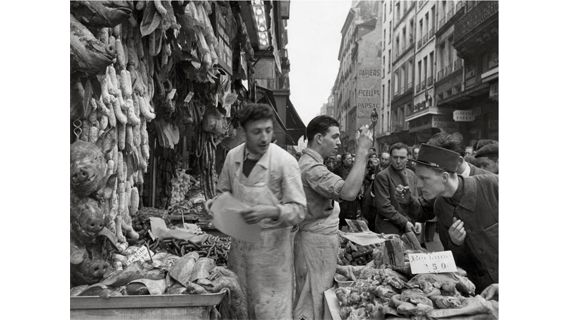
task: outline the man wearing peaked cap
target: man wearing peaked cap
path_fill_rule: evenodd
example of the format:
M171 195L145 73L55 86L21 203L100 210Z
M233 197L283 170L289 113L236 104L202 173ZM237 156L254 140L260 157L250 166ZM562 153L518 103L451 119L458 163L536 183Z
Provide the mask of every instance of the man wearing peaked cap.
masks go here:
M476 151L474 156L481 165L481 167L491 172L498 174L499 169L498 166L498 155L499 151L498 144L494 143L490 143L492 144L487 144L482 147Z
M465 269L469 277L475 284L479 292L492 283L498 283L498 175L479 175L468 177L463 177L457 173L460 155L453 151L431 145L422 144L416 162L416 174L423 197L427 200L435 199L433 212L421 211L421 216L416 219L423 221L437 217L441 241L445 249L453 252L457 265Z

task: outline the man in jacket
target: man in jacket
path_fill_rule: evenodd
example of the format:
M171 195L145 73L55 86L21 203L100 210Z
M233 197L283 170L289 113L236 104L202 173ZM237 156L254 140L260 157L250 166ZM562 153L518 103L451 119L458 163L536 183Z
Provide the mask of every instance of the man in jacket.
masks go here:
M356 158L345 180L329 171L323 163L323 159L338 152L341 142L338 121L331 117L322 115L314 118L307 126L308 147L303 151L299 163L301 169L303 185L307 199L307 213L306 218L299 226L299 231L295 239L295 257L296 289L294 315L294 319L324 319L324 292L333 286L333 279L336 269L338 249L339 206L336 201L342 200L351 201L355 200L360 190L364 178L369 149L372 145L372 132L366 127L361 128L361 132L357 140L357 147Z
M470 279L475 283L478 292L493 283L498 283L498 175L488 174L465 177L457 173L460 155L453 151L426 144L421 144L420 151L417 161L416 172L418 183L418 188L422 189L423 197L427 200L435 199L433 213L421 212L417 218L424 221L437 215L441 241L445 250L451 250L458 265L466 270Z
M483 174L493 174L485 169L482 169L470 163L465 160L467 147L466 149L463 142L463 137L460 132L450 133L441 132L434 135L428 140L427 144L439 147L456 152L460 155L457 173L462 176L466 177ZM431 221L426 221L423 230L422 238L425 239L426 245L428 249L433 248L441 248L439 242L439 236L436 236L436 226L437 220L435 219ZM423 205L424 212L433 211L434 200L426 201ZM465 262L465 264L469 264L469 262Z
M491 143L484 146L477 150L474 156L476 160L480 163L482 167L489 171L493 173L498 174L499 170L498 163L498 154L499 152L498 143Z
M436 146L456 152L460 155L459 161L459 165L457 173L464 177L477 175L482 174L492 174L492 172L480 168L468 162L464 159L466 155L466 149L463 142L463 136L458 132L450 134L448 133L440 132L431 137L428 141L427 144Z
M382 152L380 158L380 167L379 171L381 171L387 168L390 164L390 154L387 152Z
M374 198L376 210L375 229L376 233L397 234L401 234L405 232L414 231L414 222L412 217L419 214L422 209L418 196L416 185L416 180L414 172L406 167L408 156L408 147L402 143L395 143L390 147L391 165L386 169L376 175L374 183Z
M306 200L301 180L301 175L298 164L293 156L275 144L271 143L273 134L273 110L266 104L250 104L245 107L240 116L240 123L245 132L246 142L230 150L226 157L217 186L217 193L231 192L233 196L252 206L240 213L248 224L259 224L262 229L259 243L249 243L233 238L228 259L228 267L236 273L247 298L248 312L247 319L292 319L293 275L293 242L295 234L293 227L305 218Z

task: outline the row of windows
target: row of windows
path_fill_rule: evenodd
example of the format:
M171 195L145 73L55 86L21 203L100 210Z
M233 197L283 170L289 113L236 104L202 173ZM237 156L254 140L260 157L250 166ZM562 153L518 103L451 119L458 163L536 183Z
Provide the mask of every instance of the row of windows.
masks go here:
M415 32L417 36L417 41L421 41L425 37L430 37L434 34L436 29L449 19L451 15L455 14L455 10L459 5L459 1L463 6L463 2L459 0L455 1L434 1L432 6L424 15L415 17L418 19L418 28ZM395 16L394 22L396 25L406 12L409 6L408 1L404 1L402 6L400 1L396 3ZM388 30L384 29L383 37L384 45L391 42L392 22L390 22L390 26ZM391 14L392 1L384 1L383 23L387 20L387 2L390 2L390 12ZM410 35L410 39L412 39L411 33L414 29L413 18L409 25ZM402 44L405 44L406 34L405 28L404 27L402 37ZM439 24L436 18L436 9L440 19ZM469 7L473 7L472 3Z

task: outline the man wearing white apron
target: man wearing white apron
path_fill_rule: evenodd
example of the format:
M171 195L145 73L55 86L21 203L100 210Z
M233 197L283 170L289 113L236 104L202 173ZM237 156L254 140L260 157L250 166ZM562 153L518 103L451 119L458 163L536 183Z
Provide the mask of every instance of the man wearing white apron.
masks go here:
M273 111L269 106L262 104L250 104L245 107L240 116L240 123L245 132L246 142L234 148L228 152L217 186L217 193L231 192L233 196L251 205L250 209L242 212L245 221L251 224L258 223L262 228L261 240L257 243L249 243L232 238L231 248L228 260L228 267L237 274L240 284L247 296L248 312L248 319L292 319L293 277L293 243L295 232L292 228L305 218L306 200L301 181L300 170L295 158L277 145L271 143L273 135Z
M361 133L357 140L357 152L355 161L351 170L345 180L328 170L322 160L337 153L340 142L339 122L328 116L316 116L307 126L308 147L303 151L299 163L302 174L302 181L307 199L307 215L305 219L299 226L299 231L295 239L295 265L296 287L294 314L294 319L324 319L324 292L333 286L333 277L336 269L338 249L339 206L336 201L341 200L353 201L357 196L363 183L368 155L368 150L372 145L372 135L366 126L361 129Z

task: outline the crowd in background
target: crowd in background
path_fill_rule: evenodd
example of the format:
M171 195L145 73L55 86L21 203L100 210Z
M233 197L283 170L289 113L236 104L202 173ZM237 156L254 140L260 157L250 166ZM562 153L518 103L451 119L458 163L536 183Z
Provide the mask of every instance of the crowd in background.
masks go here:
M339 231L350 227L349 219L366 220L369 229L377 233L403 235L412 240L416 246L423 245L429 251L451 250L457 265L465 270L479 292L498 288L498 143L483 139L466 148L461 134L440 132L418 147L398 142L379 153L373 147L373 126L364 125L356 133L355 153L341 153L340 123L332 117L320 115L310 121L306 130L306 148L300 142L294 157L273 142L273 109L266 104L250 104L241 111L240 124L244 131L246 141L228 152L216 188L219 195L229 193L248 206L238 212L247 224L257 224L261 229L259 240L252 243L233 236L227 266L235 272L247 297L248 313L251 319L279 318L284 319L322 319L324 314L323 293L332 287L340 246ZM439 242L441 248L433 247Z
M368 156L366 175L359 195L357 199L353 201L341 201L340 206L341 210L340 215L340 226L341 230L347 227L346 219L351 219L364 218L368 223L369 229L376 232L374 224L376 214L373 204L373 183L377 173L387 169L391 165L392 159L389 150L377 152L376 148L370 148ZM496 140L484 139L477 140L473 145L463 146L463 137L458 132L447 136L454 140L454 150L463 156L464 160L476 167L495 174L499 174L498 165L498 143ZM350 171L354 161L355 155L348 152L325 158L325 164L330 171L345 179ZM416 160L419 152L419 145L408 146L404 144L407 151L407 155L408 159ZM411 161L405 161L405 167L415 172L415 162ZM425 237L430 241L433 237L429 231L427 235L422 234L422 244L425 243ZM436 137L441 135L437 133Z

